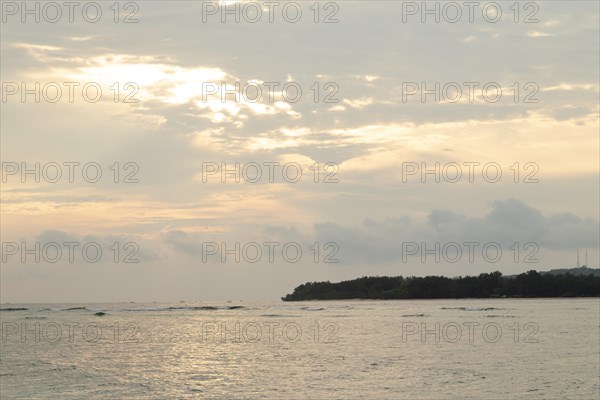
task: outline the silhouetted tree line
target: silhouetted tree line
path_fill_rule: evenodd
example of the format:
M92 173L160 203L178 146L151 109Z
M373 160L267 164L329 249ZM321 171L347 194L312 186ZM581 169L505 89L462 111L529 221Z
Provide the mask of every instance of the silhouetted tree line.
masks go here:
M292 293L281 298L285 301L351 299L430 299L453 298L524 297L559 297L600 296L600 277L591 275L583 276L576 276L568 273L559 275L541 274L533 270L513 277L503 277L501 272L483 273L478 276L470 276L451 278L439 276L413 277L365 277L337 283L325 282L309 282L296 287Z

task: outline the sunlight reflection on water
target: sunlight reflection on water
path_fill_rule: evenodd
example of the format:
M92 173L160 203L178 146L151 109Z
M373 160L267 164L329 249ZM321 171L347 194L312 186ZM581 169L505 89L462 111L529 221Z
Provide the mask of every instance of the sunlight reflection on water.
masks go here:
M347 301L288 303L125 304L49 305L3 305L0 374L0 398L184 398L391 399L504 399L597 398L600 391L599 299L472 299L468 300L383 301ZM28 308L24 310L5 311L10 308Z

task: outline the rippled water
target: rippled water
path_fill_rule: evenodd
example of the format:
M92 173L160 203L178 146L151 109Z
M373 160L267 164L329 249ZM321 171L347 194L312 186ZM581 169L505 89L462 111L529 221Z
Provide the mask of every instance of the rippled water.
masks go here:
M182 399L489 399L598 399L600 394L600 299L495 299L489 300L352 301L280 303L225 303L16 305L4 304L0 313L2 332L0 367L0 398L73 399L89 398Z

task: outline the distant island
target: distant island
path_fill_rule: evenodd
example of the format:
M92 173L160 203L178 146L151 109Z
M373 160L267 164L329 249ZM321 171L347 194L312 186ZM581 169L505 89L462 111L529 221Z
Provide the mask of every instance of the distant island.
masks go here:
M411 277L365 277L337 283L325 282L309 282L296 287L292 293L282 297L283 301L362 299L439 299L513 297L600 297L600 270L583 267L579 268L555 270L540 272L533 270L518 275L504 276L498 271L472 276L450 278L441 276Z

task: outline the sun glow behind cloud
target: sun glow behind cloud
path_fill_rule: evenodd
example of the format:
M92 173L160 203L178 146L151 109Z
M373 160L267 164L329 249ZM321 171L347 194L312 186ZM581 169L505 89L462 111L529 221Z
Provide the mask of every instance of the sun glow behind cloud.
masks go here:
M597 217L598 132L597 73L596 41L589 33L596 29L597 17L570 8L568 15L550 10L560 3L549 4L539 25L507 24L430 24L399 24L386 3L344 2L344 23L324 25L226 24L201 24L200 8L195 2L145 2L141 22L114 32L91 26L37 24L32 31L2 30L3 78L16 81L63 82L98 82L107 95L98 103L21 104L19 100L3 106L3 160L78 161L137 161L144 175L139 185L26 185L14 180L2 186L2 229L19 239L34 237L44 230L62 229L79 234L131 233L160 244L165 236L179 235L196 244L206 237L260 237L273 226L283 232L297 230L310 239L330 226L355 227L359 238L371 237L361 226L361 220L426 220L432 209L443 208L471 216L484 215L488 203L509 197L520 199L546 214L570 212L582 218ZM516 163L537 162L541 184L528 186L509 184L403 185L399 171L403 162L497 162L505 169ZM262 162L299 163L309 182L265 184L202 182L202 162ZM401 91L403 82L464 82L473 80L498 82L504 95L499 103L486 102L479 90L471 101L465 92L458 102L422 103L418 94L405 104ZM306 95L300 103L289 103L277 89L274 101L234 101L230 92L237 84L261 84L276 80L283 84L296 79L302 83ZM311 167L330 162L339 166L339 184L314 184ZM512 84L538 83L537 103L514 102ZM332 81L338 86L337 103L314 102L310 88L317 81L321 86L321 96L329 94L322 85ZM136 103L122 103L130 91L122 87L129 82L137 84ZM362 21L377 15L378 29L362 29ZM118 82L121 90L118 104L114 102L111 87ZM172 262L180 261L174 248L165 248ZM206 92L205 83L217 84L217 91ZM176 28L165 23L165 15L178 22ZM421 49L443 49L440 53Z

